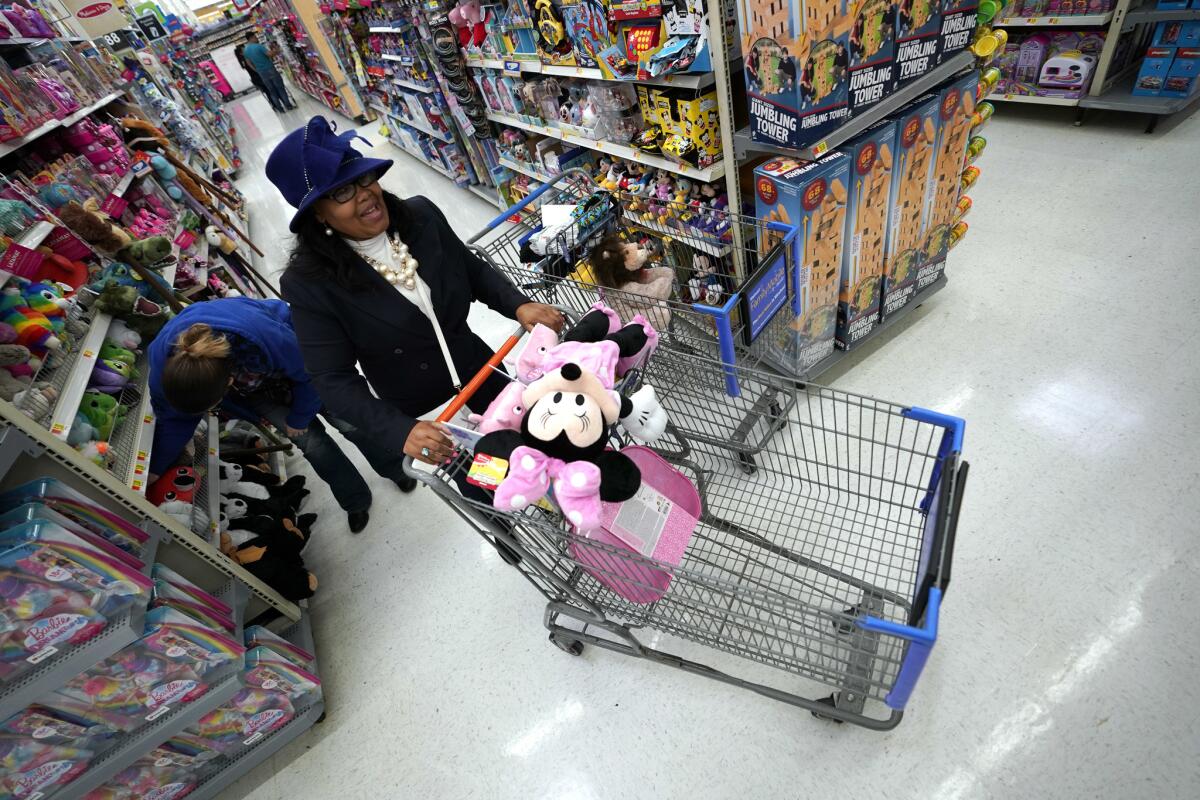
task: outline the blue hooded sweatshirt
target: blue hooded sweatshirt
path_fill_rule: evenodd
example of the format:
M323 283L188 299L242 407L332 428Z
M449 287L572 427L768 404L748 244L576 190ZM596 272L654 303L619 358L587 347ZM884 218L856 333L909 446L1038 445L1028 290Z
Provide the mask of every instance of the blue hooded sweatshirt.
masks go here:
M162 386L162 372L179 336L195 323L207 323L215 332L235 334L260 350L270 372L285 378L292 383L292 405L287 420L287 425L297 429L306 429L322 407L320 398L305 369L295 332L292 327L290 309L283 301L270 299L226 298L196 303L185 308L166 325L149 346L149 386L156 419L150 471L157 476L173 464L192 435L201 417L176 411L167 401ZM239 417L256 421L258 417L226 399L221 408Z

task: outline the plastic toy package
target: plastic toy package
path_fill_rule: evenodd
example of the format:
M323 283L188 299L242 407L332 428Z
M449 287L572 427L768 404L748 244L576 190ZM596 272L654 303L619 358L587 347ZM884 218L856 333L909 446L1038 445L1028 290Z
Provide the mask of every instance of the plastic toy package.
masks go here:
M162 578L156 578L153 582L153 590L150 608L167 607L172 608L215 630L223 631L227 634L234 634L235 624L232 618L223 616L210 607L195 601L192 596Z
M98 634L112 619L149 596L150 583L144 576L126 566L104 556L66 529L52 522L36 520L0 532L0 596L5 600L0 612L0 680L10 680L28 671L63 646L83 643Z
M172 706L192 701L207 692L217 672L242 657L244 650L240 645L173 609L158 607L147 614L146 636L74 679L40 702L45 705L90 721L104 723L126 733L168 712Z
M229 756L242 746L249 746L293 719L298 710L311 704L320 693L320 679L294 664L268 647L257 647L247 653L242 678L245 685L229 702L201 718L198 723L187 731L207 747Z
M311 671L315 664L315 656L311 653L288 641L282 637L261 626L253 626L246 628L244 636L247 649L260 647L267 647L303 669Z
M149 536L131 523L106 510L84 495L53 478L41 478L17 487L0 495L0 512L7 512L25 503L40 502L114 544L124 551L140 556Z
M47 744L31 738L0 737L0 800L21 800L32 797L41 797L54 788L70 782L87 769L88 763L94 755L92 751L75 747Z
M181 798L194 789L207 760L203 757L182 752L168 745L156 748L113 777L107 784L84 795L84 800L170 800Z
M164 580L191 597L194 601L207 607L220 616L232 620L233 614L233 608L213 595L205 591L160 563L154 563L151 574L151 578Z
M17 507L6 513L0 514L0 533L22 524L39 520L55 524L71 532L90 547L107 557L137 571L141 572L145 564L138 557L116 546L109 540L100 536L42 502L30 502Z

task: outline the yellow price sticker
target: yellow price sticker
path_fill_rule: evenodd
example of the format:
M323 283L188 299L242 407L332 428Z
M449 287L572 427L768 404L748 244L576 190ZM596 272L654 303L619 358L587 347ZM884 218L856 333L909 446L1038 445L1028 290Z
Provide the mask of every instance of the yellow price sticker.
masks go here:
M57 435L61 434L64 431L65 427L63 423L53 423L51 430L52 434Z
M90 359L95 356L95 352L91 350L84 350L81 356L85 359Z
M143 484L143 482L139 480L134 480L131 484L131 488L136 491L140 491Z
M814 145L812 149L815 155L823 155L829 148L828 140L824 140Z

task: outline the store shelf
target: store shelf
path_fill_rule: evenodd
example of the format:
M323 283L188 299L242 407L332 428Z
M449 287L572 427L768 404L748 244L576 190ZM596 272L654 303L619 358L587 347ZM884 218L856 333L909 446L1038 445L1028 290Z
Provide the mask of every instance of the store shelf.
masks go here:
M0 143L0 157L9 154L34 141L52 130L71 125L88 115L107 105L122 96L123 92L115 92L90 105L77 110L61 120L57 119L48 121L32 131L21 137Z
M400 78L391 78L392 82L400 86L419 92L428 94L436 92L436 87L430 86L425 86Z
M1006 102L1072 107L1080 105L1080 98L1066 98L1011 94L993 94L988 96L986 100L993 101L998 100Z
M149 388L145 385L138 407L127 417L125 425L136 425L136 432L133 439L132 456L126 464L114 465L113 471L135 493L144 494L148 481L150 457L156 420L153 410Z
M112 319L108 314L97 312L84 336L73 353L75 357L60 368L69 370L53 411L49 426L50 434L64 441L67 439L97 359L99 351L102 346Z
M529 74L541 74L634 84L638 83L662 86L674 86L686 88L704 88L713 84L714 77L712 72L696 73L680 73L636 80L620 80L606 77L598 68L590 68L571 66L558 66L546 65L536 61L519 61L519 72ZM488 59L477 57L466 57L466 64L470 67L504 70L506 61L500 59Z
M16 238L17 243L30 249L36 249L55 228L56 224L43 220L38 220ZM4 285L12 275L8 272L0 269L0 288Z
M124 175L113 189L111 194L117 197L123 197L123 196L137 176L131 168Z
M690 178L707 182L718 179L725 174L725 164L720 162L705 168L698 168L672 161L658 156L648 155L629 146L600 141L566 132L556 127L530 123L511 115L488 111L486 115L492 121L582 146L610 155L619 157L648 166L661 169Z
M40 697L59 688L72 678L132 643L142 636L144 606L128 610L117 616L95 637L79 645L56 648L52 646L45 648L33 657L41 656L44 660L39 662L37 668L13 680L0 685L0 719L6 719L36 701Z
M389 137L388 141L394 146L410 157L416 160L422 164L438 172L453 181L460 179L452 173L445 167L441 164L429 160L422 154L409 149L400 142Z
M385 115L391 120L398 124L402 124L417 130L445 143L454 143L453 134L448 132L443 133L436 131L431 127L422 122L415 120L408 120L396 115L379 104L371 103L369 106Z
M1200 9L1169 10L1151 9L1129 11L1124 18L1124 25L1131 25L1145 23L1153 23L1163 21L1200 21Z
M220 422L215 414L210 414L208 418L207 433L207 473L204 477L204 484L207 488L206 505L206 511L209 519L208 526L208 535L210 543L219 550L220 546L220 522L219 440Z
M505 208L496 191L490 187L485 187L478 184L472 184L467 187L469 191L484 200L495 206L501 210Z
M154 748L198 722L204 716L230 700L241 688L240 675L242 664L236 660L213 677L217 682L203 695L192 702L175 708L154 719L152 723L121 737L114 746L95 759L89 769L50 798L72 798L81 797L104 784Z
M868 342L885 336L885 332L903 320L933 295L945 288L948 279L944 271L937 279L906 305L885 318L865 337L857 342L854 350L843 350L835 348L832 354L811 367L803 377L804 380L815 380L849 356L858 354L862 347Z
M1200 100L1200 92L1194 92L1190 96L1181 98L1177 97L1145 96L1131 94L1137 73L1131 73L1124 79L1118 82L1102 95L1096 96L1086 96L1079 101L1079 107L1156 115L1169 115L1180 111Z
M973 64L975 57L971 52L965 51L958 54L923 77L906 85L864 113L851 119L848 123L830 134L823 140L807 148L794 149L766 143L759 143L752 140L749 126L741 129L734 134L734 145L736 156L741 163L755 154L782 154L804 161L812 161L820 158L823 154L853 138L878 121L893 114L900 108Z
M543 182L547 182L552 178L549 174L530 165L505 156L499 156L498 161L500 164L514 171Z
M1008 17L997 20L993 23L993 27L1009 28L1014 27L1042 27L1065 26L1096 26L1107 25L1113 17L1114 12L1110 11L1102 14L1055 16L1025 17Z
M695 234L642 219L633 212L625 210L624 217L633 224L666 236L670 236L679 243L716 257L722 257L732 252L732 244L707 240Z

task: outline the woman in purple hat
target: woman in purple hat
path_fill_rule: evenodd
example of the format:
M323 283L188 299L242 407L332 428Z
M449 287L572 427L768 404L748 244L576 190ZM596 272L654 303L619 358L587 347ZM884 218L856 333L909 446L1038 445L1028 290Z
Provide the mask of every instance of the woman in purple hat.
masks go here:
M555 308L531 300L462 244L439 209L425 197L400 198L382 189L378 179L394 162L364 157L351 147L354 132L336 133L324 117L316 117L283 139L269 157L265 172L290 205L297 209L289 227L298 239L280 283L283 297L291 305L293 322L308 372L331 414L371 433L385 449L436 465L453 455L453 443L441 425L418 419L446 402L481 369L494 351L466 324L470 304L476 300L530 328L538 322L560 330L564 320ZM506 384L503 376L494 375L474 396L469 407L482 411Z

